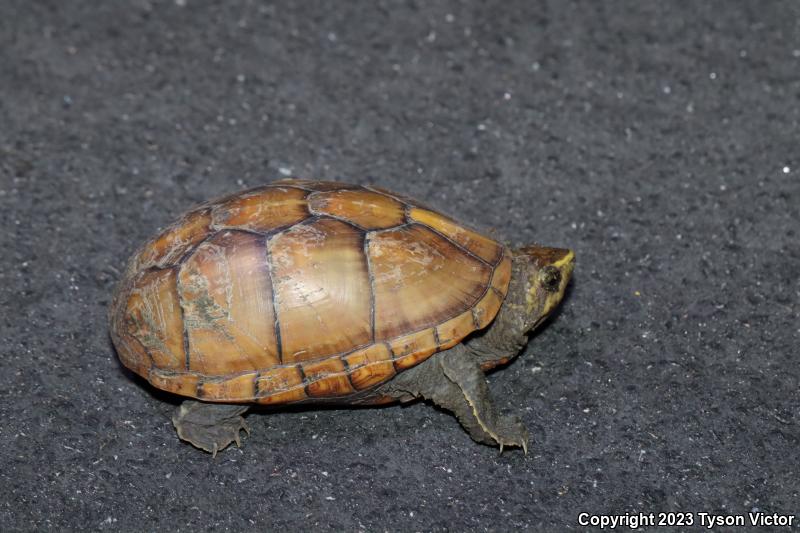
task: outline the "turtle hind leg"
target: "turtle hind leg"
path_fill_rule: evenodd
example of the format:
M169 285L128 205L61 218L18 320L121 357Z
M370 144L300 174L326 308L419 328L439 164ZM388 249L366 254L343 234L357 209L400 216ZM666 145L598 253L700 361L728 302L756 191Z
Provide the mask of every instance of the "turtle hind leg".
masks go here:
M402 373L384 386L384 393L402 399L407 399L410 395L427 399L455 414L461 424L475 441L486 444L499 446L502 450L506 446L520 446L527 452L528 432L517 416L508 416L501 414L492 401L484 375L477 362L460 344L449 350L435 355L417 366Z
M180 439L188 442L198 448L206 451L214 455L233 442L240 446L240 431L244 430L249 434L250 430L241 415L245 413L249 407L245 405L206 403L192 400L185 400L176 410L172 417L172 421Z

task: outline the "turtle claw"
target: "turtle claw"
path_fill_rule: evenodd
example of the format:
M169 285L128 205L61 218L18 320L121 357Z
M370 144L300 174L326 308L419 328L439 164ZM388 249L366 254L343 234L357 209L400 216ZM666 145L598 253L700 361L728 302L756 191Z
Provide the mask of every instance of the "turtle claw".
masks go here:
M528 453L528 449L527 438L523 438L523 439L517 442L507 442L503 441L503 442L498 441L497 443L499 446L499 452L501 456L504 451L506 446L517 446L522 448L525 455L529 454Z
M244 430L249 438L251 431L249 427L242 418L240 428L235 433L234 440L237 447L241 448L241 441L240 430Z
M490 434L492 438L499 447L501 455L507 446L510 447L514 446L522 448L526 456L528 452L528 431L519 419L515 416L500 417L494 431Z

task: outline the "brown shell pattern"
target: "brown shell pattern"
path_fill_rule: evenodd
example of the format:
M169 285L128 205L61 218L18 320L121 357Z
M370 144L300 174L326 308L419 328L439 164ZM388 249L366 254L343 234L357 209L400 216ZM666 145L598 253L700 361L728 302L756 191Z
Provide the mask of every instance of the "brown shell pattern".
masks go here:
M115 296L110 313L112 338L123 363L161 389L208 401L275 404L348 397L376 387L400 372L461 341L466 335L491 323L508 291L511 269L510 253L504 246L410 199L381 190L333 182L284 180L211 202L192 211L143 246L132 259Z

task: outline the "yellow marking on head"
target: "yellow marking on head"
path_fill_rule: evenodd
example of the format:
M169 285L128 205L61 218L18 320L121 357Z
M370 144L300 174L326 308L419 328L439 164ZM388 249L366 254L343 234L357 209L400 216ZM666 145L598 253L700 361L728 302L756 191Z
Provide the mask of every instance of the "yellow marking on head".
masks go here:
M541 299L540 294L544 294L544 304L539 314L540 318L546 316L559 304L563 297L574 267L575 253L570 249L563 257L547 265L558 269L561 274L561 282L557 291L553 292L549 292L543 289L539 279L535 279L531 280L531 287L526 295L527 313L532 314L537 304Z
M567 274L571 274L573 268L575 255L572 250L568 250L568 253L562 258L557 261L555 261L552 265L562 271L562 275L563 274L566 266L568 270Z

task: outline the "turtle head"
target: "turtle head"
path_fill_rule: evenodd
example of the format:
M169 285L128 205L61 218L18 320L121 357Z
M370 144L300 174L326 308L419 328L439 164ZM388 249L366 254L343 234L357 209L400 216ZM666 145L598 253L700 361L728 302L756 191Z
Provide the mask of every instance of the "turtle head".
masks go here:
M512 250L512 271L507 296L491 326L485 331L468 340L466 344L471 353L475 355L484 371L506 362L520 351L527 342L529 333L536 329L557 306L563 298L574 267L574 254L572 250L534 246L526 246Z
M525 285L525 321L526 331L530 331L536 328L557 306L563 297L574 267L574 251L567 249L532 246L527 246L517 250L516 259L521 261L524 272L523 278Z

